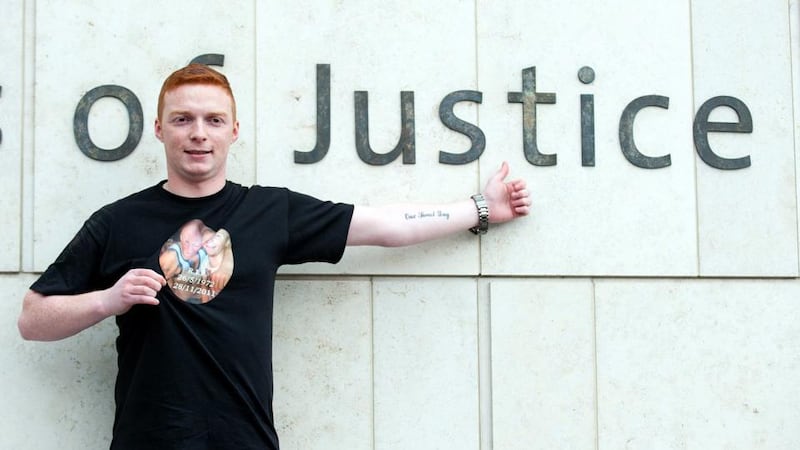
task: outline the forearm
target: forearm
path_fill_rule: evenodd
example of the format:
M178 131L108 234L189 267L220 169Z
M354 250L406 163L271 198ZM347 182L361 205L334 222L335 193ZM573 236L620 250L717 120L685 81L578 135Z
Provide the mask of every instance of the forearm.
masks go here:
M19 333L25 340L52 341L62 339L73 335L103 320L111 315L104 310L102 297L105 291L98 291L74 296L64 295L45 296L33 291L29 290L25 296L22 310L18 322Z
M394 247L412 245L466 231L478 223L474 200L468 199L463 201L445 204L399 204L374 207L356 206L354 212L347 243L351 245L372 245Z

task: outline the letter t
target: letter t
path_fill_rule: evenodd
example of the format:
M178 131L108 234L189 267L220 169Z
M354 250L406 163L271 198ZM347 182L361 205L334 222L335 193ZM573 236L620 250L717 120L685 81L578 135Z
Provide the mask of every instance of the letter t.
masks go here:
M547 166L556 165L557 161L557 154L543 154L538 150L536 128L536 103L552 104L556 103L556 93L540 93L536 92L536 80L535 67L530 67L522 70L522 92L508 92L508 103L521 103L523 107L523 146L526 159L532 164L538 166Z

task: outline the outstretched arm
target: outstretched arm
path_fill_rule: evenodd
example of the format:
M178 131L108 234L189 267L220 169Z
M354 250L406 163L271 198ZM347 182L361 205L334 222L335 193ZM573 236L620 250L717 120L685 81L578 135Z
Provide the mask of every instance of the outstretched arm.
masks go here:
M391 247L411 245L464 231L479 224L475 202L470 198L462 201L445 204L400 204L375 207L355 206L346 245L373 245ZM509 171L508 164L504 162L499 169L488 181L482 193L489 207L489 223L503 223L528 214L530 207L529 193L523 180L505 181Z

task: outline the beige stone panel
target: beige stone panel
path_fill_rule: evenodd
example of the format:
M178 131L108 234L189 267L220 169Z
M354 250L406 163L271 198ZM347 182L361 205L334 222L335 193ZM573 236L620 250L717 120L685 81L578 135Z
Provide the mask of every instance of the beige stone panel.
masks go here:
M687 2L590 1L482 1L478 1L478 88L485 93L479 120L490 145L480 163L481 179L485 182L502 160L510 161L513 176L526 179L533 198L532 218L491 231L481 242L482 274L587 275L695 275L697 266L694 185L694 152L692 140L692 85L689 6ZM536 105L536 135L540 153L557 155L556 166L533 166L524 156L522 104L508 102L508 92L521 92L523 69L536 67L536 92L556 94L555 103ZM619 128L622 112L632 100L651 94L669 98L669 108L647 107L638 112L632 129L635 142L642 154L652 157L670 155L672 165L658 169L643 169L630 164L620 149ZM594 95L595 166L582 166L580 96ZM592 67L596 78L588 85L578 80L579 68Z
M0 17L0 54L4 60L0 65L0 160L4 166L3 174L0 178L0 194L3 200L0 204L0 227L5 231L0 246L0 271L16 271L20 269L21 221L21 175L22 171L21 160L22 150L23 96L24 85L23 76L23 49L24 45L23 24L24 3L20 0L15 0L4 3Z
M800 447L800 433L796 425L800 419L797 403L800 393L797 381L800 375L800 328L798 324L800 285L796 280L597 280L596 291L597 327L597 369L599 448L656 449L787 449Z
M301 265L281 267L281 274L322 274L361 275L365 274L386 275L407 275L411 276L435 274L445 275L478 274L478 248L479 238L466 230L461 234L438 240L424 243L409 247L392 248L374 247L347 247L340 262L334 265L325 263L309 263Z
M3 400L0 404L0 416L6 418L0 422L0 449L49 449L78 450L100 448L109 448L114 412L113 386L116 374L116 354L115 349L116 327L113 320L107 320L70 338L56 342L24 342L18 333L16 322L20 312L23 295L36 277L28 275L2 275L0 279L0 291L7 294L0 304L0 340L4 343L0 348L0 381L5 388Z
M469 139L443 126L438 115L440 101L451 91L476 89L475 56L475 14L473 2L460 0L429 2L425 0L374 2L364 0L343 2L286 1L257 2L258 42L258 182L284 186L325 199L370 205L403 202L443 202L462 200L478 190L477 163L450 166L438 162L439 150L463 154L469 147ZM352 248L339 266L306 266L284 269L290 273L421 274L475 274L478 270L478 242L464 235L389 253L371 248ZM400 91L414 91L416 163L404 165L400 158L384 166L369 166L358 157L355 144L354 91L369 92L369 142L375 153L387 153L397 144L400 134ZM316 144L316 64L330 64L330 146L325 158L314 164L295 164L293 151L309 152ZM478 104L465 102L456 105L455 113L464 120L477 124Z
M375 416L375 449L477 449L479 445L478 362L476 281L471 279L377 279L374 283L374 380Z
M792 94L789 12L786 1L774 0L760 2L716 1L692 2L695 105L697 109L711 97L723 95L736 97L747 105L753 120L753 133L709 133L710 147L723 158L750 157L751 167L730 171L711 168L698 158L697 167L700 274L711 276L794 276L798 275L796 186ZM733 110L723 107L712 112L711 121L738 122Z
M276 287L273 336L275 397L274 402L276 428L280 437L282 447L302 449L372 449L372 357L371 290L369 281L351 280L302 280L280 280Z
M797 183L797 178L796 174L800 171L800 159L797 155L800 150L800 121L795 119L800 116L800 58L796 57L800 54L800 1L796 0L790 0L790 12L789 17L790 21L791 39L792 69L794 109L794 122L795 162L796 166L795 175L795 181L798 191L797 198L800 203L800 183ZM800 220L797 225L800 228ZM800 229L798 234L800 237Z
M565 280L492 281L490 287L491 321L491 353L493 449L596 449L595 396L594 321L593 286L590 280Z
M36 3L36 81L35 100L34 265L37 270L45 268L68 242L91 212L103 205L148 186L166 177L162 145L153 135L157 98L163 79L198 55L212 53L225 54L225 66L220 68L229 78L238 96L237 111L242 126L239 141L232 146L229 161L229 177L246 184L253 183L255 150L254 45L253 0L221 3L206 1L188 3L126 0L120 2L43 0ZM109 84L124 86L135 94L142 106L144 131L140 143L128 157L114 162L101 162L89 158L80 151L73 134L73 118L80 99L92 88ZM115 148L125 140L128 128L127 113L121 102L110 98L97 100L89 114L89 133L95 143L104 148Z

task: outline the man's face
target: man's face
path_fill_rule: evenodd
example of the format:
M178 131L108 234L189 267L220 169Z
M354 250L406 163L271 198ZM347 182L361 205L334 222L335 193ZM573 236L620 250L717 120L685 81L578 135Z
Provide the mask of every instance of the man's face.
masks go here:
M181 253L184 258L192 258L195 256L202 245L202 239L200 231L197 226L188 226L181 231L180 238Z
M168 181L173 184L192 184L210 181L224 181L226 176L226 161L230 145L238 139L239 124L232 115L232 100L225 90L217 86L198 84L190 84L181 86L164 94L163 109L155 124L155 136L164 144L166 156Z

